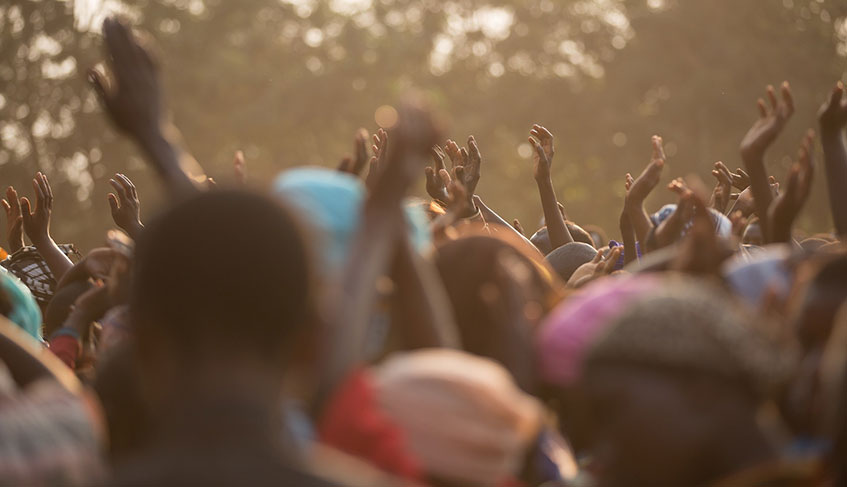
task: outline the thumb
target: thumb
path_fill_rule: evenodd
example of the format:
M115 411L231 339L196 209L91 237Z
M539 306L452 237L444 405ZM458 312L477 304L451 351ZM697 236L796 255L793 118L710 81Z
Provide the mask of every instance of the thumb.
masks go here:
M597 253L593 259L591 263L598 264L603 260L603 254L602 250L598 250Z

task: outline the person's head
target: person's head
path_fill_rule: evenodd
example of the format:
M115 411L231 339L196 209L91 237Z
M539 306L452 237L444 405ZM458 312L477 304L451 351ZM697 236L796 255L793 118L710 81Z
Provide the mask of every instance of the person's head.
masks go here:
M326 281L332 281L338 276L347 260L354 235L359 226L362 209L366 196L366 189L358 178L347 173L316 167L301 167L284 171L277 176L272 187L273 197L296 211L315 258L316 275ZM421 251L429 247L431 240L429 232L429 221L426 210L437 211L438 205L434 204L433 208L425 207L419 200L411 199L404 205L409 239L416 249Z
M136 339L139 362L153 387L173 386L215 368L220 371L253 370L255 377L267 373L270 381L281 375L287 353L312 317L310 257L292 214L279 204L260 196L244 192L217 190L194 195L179 202L149 223L137 241L130 304L130 320Z
M547 255L553 251L549 238L547 227L543 226L530 237L530 240L542 254ZM590 234L584 229L572 222L566 220L566 226L575 242L579 242L595 246L595 242Z
M766 458L771 452L756 422L756 415L767 390L777 383L783 369L777 365L782 359L771 344L749 327L748 317L726 302L730 298L719 290L691 281L680 280L666 283L659 289L636 301L610 324L603 336L594 345L586 358L583 381L590 410L591 445L602 468L609 473L606 485L617 485L621 480L639 485L700 485Z
M581 403L565 412L581 416L562 419L581 425L583 446L593 453L601 473L600 485L701 485L766 457L771 453L754 419L763 396L783 377L785 369L773 344L750 328L747 316L727 301L731 299L720 290L689 279L645 276L597 285L568 309L554 311L538 337L542 353L542 374L548 381L572 389L564 399ZM568 357L561 356L562 350L572 350Z
M430 485L441 486L491 486L512 484L518 478L531 447L541 428L541 409L538 402L515 386L508 372L494 361L447 349L430 349L408 352L390 357L371 371L376 398L382 412L400 428L406 441L406 446L419 462Z
M42 316L38 305L29 290L20 280L10 273L0 270L0 313L18 326L35 339L42 340Z
M571 242L560 247L549 253L545 259L550 266L555 270L563 282L567 282L576 269L593 259L597 255L597 250L592 246L588 244L580 242Z
M521 387L531 392L535 383L532 367L531 333L540 321L552 308L558 298L558 284L538 253L519 241L510 242L501 238L484 235L472 235L452 241L438 247L434 262L450 299L463 347L468 352L496 360L510 370Z

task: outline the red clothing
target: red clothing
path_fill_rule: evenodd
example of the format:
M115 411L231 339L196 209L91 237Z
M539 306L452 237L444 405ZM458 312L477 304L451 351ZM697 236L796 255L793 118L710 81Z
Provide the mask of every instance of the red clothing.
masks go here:
M351 374L329 403L319 425L319 437L321 442L364 460L384 471L409 480L422 481L424 477L420 464L412 455L407 446L403 431L380 411L369 375L366 369L359 369Z
M75 370L77 359L81 353L81 345L78 339L69 335L59 335L50 339L49 344L50 350L66 365L73 370Z

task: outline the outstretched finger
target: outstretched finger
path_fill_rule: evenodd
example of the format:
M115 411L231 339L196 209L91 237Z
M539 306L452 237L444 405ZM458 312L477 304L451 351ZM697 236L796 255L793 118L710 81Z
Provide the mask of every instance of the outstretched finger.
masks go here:
M765 118L767 115L767 108L764 100L760 98L757 101L757 106L759 113L760 118Z
M438 175L441 179L442 183L445 187L449 185L451 181L451 177L449 173L446 169L442 169L438 171Z
M603 255L603 251L599 249L591 262L591 263L596 264L600 264L603 260L604 256Z
M518 219L514 219L512 223L513 228L519 233L522 235L526 235L525 234L524 230Z
M111 211L113 218L119 213L120 205L117 196L113 193L108 193L107 199L110 206Z
M129 197L124 186L115 179L117 178L113 178L109 180L109 184L114 188L117 195L120 198L121 202L125 202L129 200Z
M651 140L653 149L652 158L654 160L664 160L665 156L663 146L663 138L657 135L653 135Z
M781 87L781 93L783 101L788 111L787 115L791 115L794 111L794 103L793 96L790 89L790 85L788 81L784 81Z
M134 185L128 177L121 173L116 175L120 182L124 187L128 195L133 199L137 199L137 194L136 189Z
M32 206L29 199L26 197L22 197L20 201L22 212L23 223L28 227L30 226L33 215L32 214Z
M778 103L774 88L772 85L768 85L767 90L767 95L770 105L771 110L776 110L778 107Z

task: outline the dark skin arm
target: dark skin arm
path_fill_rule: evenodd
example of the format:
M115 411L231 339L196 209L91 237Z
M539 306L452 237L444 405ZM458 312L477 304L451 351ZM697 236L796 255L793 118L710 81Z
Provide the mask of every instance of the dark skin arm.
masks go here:
M636 239L642 246L642 252L646 251L644 244L647 234L653 226L644 207L644 201L647 197L659 183L665 160L661 137L654 135L651 140L652 148L651 160L639 176L630 183L625 202L625 207L634 230ZM628 173L628 179L633 179Z
M198 191L195 181L207 181L202 169L193 157L182 148L181 137L176 127L165 121L160 82L154 59L133 35L130 28L114 18L107 18L102 25L108 61L113 77L111 82L102 74L95 70L89 70L88 77L102 104L116 127L135 141L164 182L172 198Z
M407 234L401 231L398 235L392 271L392 277L395 284L395 294L391 302L392 323L402 325L403 340L407 349L438 347L446 347L455 348L459 346L459 339L450 309L450 303L439 277L429 262L425 261L412 247Z
M818 115L824 158L824 162L830 207L835 228L837 233L842 240L847 238L847 187L847 145L845 145L845 126L847 126L847 99L844 95L844 86L840 81L833 90L829 100L821 108Z
M810 130L804 139L798 155L798 159L790 169L784 191L773 200L768 215L771 242L789 242L791 238L791 231L793 223L805 204L811 192L811 186L814 169L812 150L811 146L814 136L814 132Z
M546 128L535 124L530 132L529 142L533 145L534 175L541 200L543 212L547 227L552 250L574 241L566 225L565 220L559 208L551 176L551 170L552 160L555 152L553 144L553 136Z
M36 204L34 210L29 200L25 197L21 199L21 207L24 230L49 268L55 279L59 281L65 273L73 267L73 263L59 248L50 235L50 219L52 210L53 198L52 190L46 176L39 172L33 180L33 186L36 196Z
M625 204L620 216L619 223L624 249L624 266L638 259L637 255L635 231ZM630 174L627 174L625 186L628 193L634 180Z
M424 165L437 134L428 112L416 105L409 104L401 108L398 124L391 136L393 148L390 154L385 154L385 163L374 176L369 194L364 204L361 223L354 237L349 260L340 280L340 293L336 300L337 305L331 319L331 340L314 409L319 412L326 401L348 373L362 360L371 314L378 297L375 285L380 277L387 274L397 245L399 233L405 231L405 221L402 210L402 199L411 185L414 177Z
M764 154L777 138L794 111L794 104L789 85L786 81L781 88L781 101L778 101L773 86L767 86L767 95L770 106L768 107L762 99L758 100L759 117L742 140L740 149L742 158L750 178L750 186L755 204L756 211L760 217L767 214L773 198L771 192L765 167ZM769 238L771 234L768 225L767 218L762 218L761 223L766 242L770 242Z

